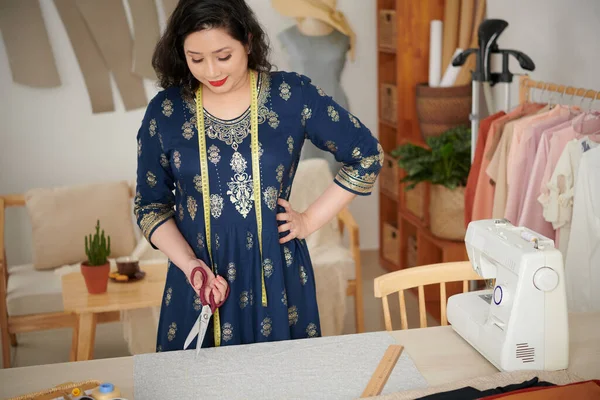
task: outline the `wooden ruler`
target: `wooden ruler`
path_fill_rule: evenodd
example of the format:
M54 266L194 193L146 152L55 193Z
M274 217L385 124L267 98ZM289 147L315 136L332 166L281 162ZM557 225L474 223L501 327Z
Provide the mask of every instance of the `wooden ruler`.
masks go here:
M403 350L403 345L390 345L387 349L382 358L361 396L361 398L376 396L380 395Z

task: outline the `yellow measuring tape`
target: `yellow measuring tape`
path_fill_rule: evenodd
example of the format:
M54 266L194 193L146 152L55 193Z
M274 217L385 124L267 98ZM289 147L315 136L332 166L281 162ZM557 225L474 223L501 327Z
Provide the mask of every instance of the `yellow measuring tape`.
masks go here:
M257 220L259 245L261 263L262 305L266 307L267 303L262 252L262 228L261 193L259 159L258 130L258 106L256 80L256 76L254 71L250 71L251 99L251 143L253 184L255 211ZM211 242L210 213L210 199L207 154L206 146L204 118L202 96L202 85L200 85L196 92L196 100L197 126L199 146L201 174L204 215L205 228L206 232L206 243L208 250L211 264L213 265L213 271L216 276L217 267L213 260ZM218 308L213 315L214 321L214 326L215 346L220 346L221 338L221 333L219 311Z

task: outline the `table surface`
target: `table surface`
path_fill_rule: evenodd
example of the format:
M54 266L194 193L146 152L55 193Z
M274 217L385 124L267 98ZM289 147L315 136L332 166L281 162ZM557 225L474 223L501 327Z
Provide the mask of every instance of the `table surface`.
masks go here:
M115 282L109 278L107 292L100 294L89 294L82 274L78 272L66 274L62 277L62 285L63 303L65 311L71 311L79 314L86 313L97 313L159 306L162 300L167 269L167 263L141 265L140 269L147 273L143 279L133 282Z
M499 371L448 326L389 332L394 339L405 348L421 373L431 386L492 374ZM133 400L133 357L118 358L7 369L0 370L0 397L14 396L54 386L61 383L94 379L113 383L119 387L124 398ZM600 379L600 313L592 314L576 314L570 316L570 364L568 370L584 379ZM281 346L285 347L285 342L281 342Z

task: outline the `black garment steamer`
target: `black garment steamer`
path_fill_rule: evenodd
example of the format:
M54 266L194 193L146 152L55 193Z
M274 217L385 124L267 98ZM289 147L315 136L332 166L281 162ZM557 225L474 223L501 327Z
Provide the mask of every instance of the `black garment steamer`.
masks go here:
M487 19L482 22L478 28L478 40L479 48L470 48L457 55L452 61L453 66L460 66L464 64L469 55L476 54L476 66L475 71L472 71L472 111L470 116L471 124L471 160L474 160L474 154L478 137L478 132L480 117L479 113L480 91L480 84L484 84L488 81L491 87L498 83L505 83L505 110L508 111L510 107L510 85L512 82L514 74L509 70L509 56L511 55L515 57L519 63L520 67L531 72L535 69L535 65L531 58L522 52L515 50L503 49L499 49L497 42L498 38L508 25L506 21L499 19ZM491 55L495 53L502 54L502 73L491 73Z

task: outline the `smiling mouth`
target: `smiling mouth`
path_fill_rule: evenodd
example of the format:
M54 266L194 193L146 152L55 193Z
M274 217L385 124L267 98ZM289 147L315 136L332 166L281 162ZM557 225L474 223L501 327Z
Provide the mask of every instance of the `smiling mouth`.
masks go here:
M228 78L227 77L223 79L218 81L208 81L211 85L216 87L221 86L226 82Z

